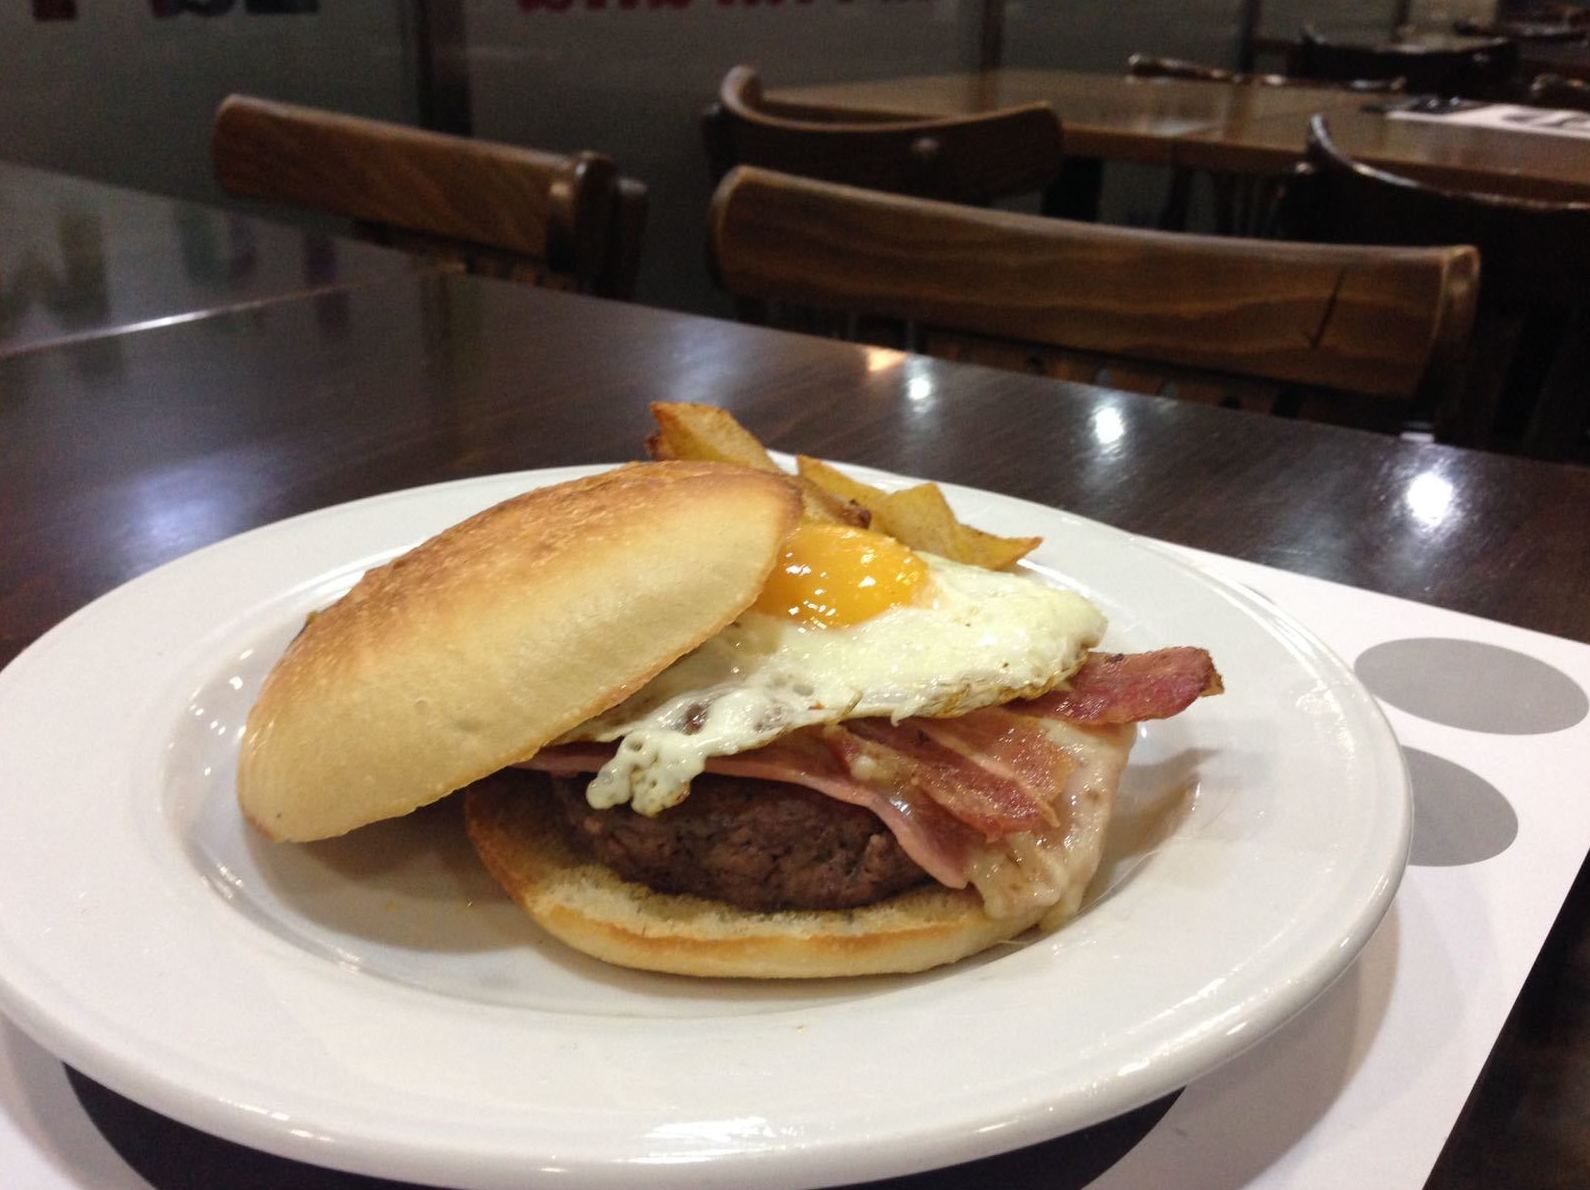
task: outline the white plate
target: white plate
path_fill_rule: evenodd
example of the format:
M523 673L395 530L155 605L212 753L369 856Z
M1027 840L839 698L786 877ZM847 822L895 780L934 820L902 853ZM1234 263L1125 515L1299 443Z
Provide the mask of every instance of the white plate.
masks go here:
M514 492L591 472L592 467L468 480L353 503L263 528L191 555L112 592L48 633L0 676L0 1008L59 1056L126 1096L215 1134L291 1157L376 1175L475 1187L519 1186L536 1171L565 1173L559 1184L680 1186L795 1185L861 1180L959 1162L1053 1137L1153 1100L1231 1057L1301 1009L1347 966L1387 907L1405 862L1411 806L1401 756L1383 716L1346 667L1276 609L1120 532L1042 506L946 486L962 515L996 532L1045 534L1035 565L1092 596L1112 619L1107 644L1122 651L1194 643L1213 651L1229 693L1141 731L1104 870L1085 913L1060 932L925 975L788 986L654 976L603 967L544 938L480 873L449 804L311 847L264 845L241 826L232 795L235 743L258 682L308 611L342 592L365 567Z

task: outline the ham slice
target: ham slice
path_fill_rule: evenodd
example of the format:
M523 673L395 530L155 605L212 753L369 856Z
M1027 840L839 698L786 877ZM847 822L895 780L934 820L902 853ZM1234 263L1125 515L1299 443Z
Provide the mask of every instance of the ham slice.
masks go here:
M1062 784L1075 762L1033 718L1002 708L984 708L953 719L916 719L915 728L943 747L953 750L962 758L993 775L1016 784L1024 797L1037 806L1039 815L1047 826L1062 825L1052 804L1055 789Z
M985 762L982 757L940 742L935 737L931 720L908 719L896 725L882 719L860 719L826 730L824 738L851 775L869 785L918 791L964 824L991 840L1019 831L1055 825L1058 820L1048 803L1056 782L1034 779L1025 783ZM1011 728L1011 734L1042 735L1034 726L1022 734Z
M1099 725L1119 724L1171 717L1185 709L1201 696L1221 693L1223 686L1209 654L1201 648L1177 647L1136 654L1090 653L1084 663L1064 687L1012 707L1028 715Z
M708 759L707 771L804 785L835 799L870 810L888 826L908 856L936 880L952 889L965 887L978 838L974 832L913 785L860 781L843 765L819 729L807 729L790 734L772 744L745 754Z

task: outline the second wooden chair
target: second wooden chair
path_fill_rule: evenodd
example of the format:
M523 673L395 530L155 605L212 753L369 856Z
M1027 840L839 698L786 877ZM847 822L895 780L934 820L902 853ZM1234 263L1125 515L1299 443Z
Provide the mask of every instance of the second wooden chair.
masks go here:
M634 284L647 201L645 186L619 176L612 160L597 153L559 155L234 94L221 104L214 123L211 154L219 181L232 194L312 209L351 219L368 238L442 259L474 272L616 297L628 297Z
M922 201L744 168L733 171L717 189L710 220L711 245L720 281L733 295L775 307L786 304L891 317L913 325L915 344L930 353L1209 402L1285 410L1322 394L1335 394L1338 418L1394 429L1410 406L1439 404L1454 389L1454 364L1473 317L1478 259L1469 248L1398 249L1305 245L1141 231Z
M1590 206L1445 190L1354 161L1333 142L1325 117L1314 117L1307 144L1305 168L1291 190L1287 220L1293 233L1309 239L1354 244L1415 245L1462 243L1477 247L1483 271L1478 319L1465 366L1465 392L1446 437L1478 446L1519 446L1533 454L1570 455L1583 451L1586 419L1590 417Z
M1519 60L1517 44L1501 37L1467 44L1446 45L1437 40L1371 43L1331 40L1305 24L1294 50L1290 73L1309 78L1328 80L1403 78L1408 91L1418 94L1488 98L1505 88Z
M965 203L982 203L1009 196L1047 191L1058 178L1062 159L1060 124L1052 109L1041 103L971 116L937 119L855 113L837 119L829 112L771 103L764 98L756 72L740 65L726 75L717 101L702 118L709 168L715 182L736 165L753 165L802 176L891 192Z

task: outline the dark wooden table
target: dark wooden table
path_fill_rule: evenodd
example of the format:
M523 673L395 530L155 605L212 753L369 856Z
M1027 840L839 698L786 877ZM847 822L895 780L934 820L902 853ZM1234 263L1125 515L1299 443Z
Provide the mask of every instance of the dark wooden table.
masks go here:
M1067 71L1004 70L770 90L771 99L822 107L928 115L971 113L1037 100L1050 103L1062 120L1067 154L1106 160L1174 164L1233 173L1276 174L1301 159L1311 115L1326 113L1343 149L1386 169L1437 184L1546 198L1590 201L1590 143L1563 137L1444 127L1430 122L1391 120L1365 110L1375 97L1330 89L1245 87L1177 80L1153 80Z
M1191 134L1239 130L1252 121L1292 115L1305 122L1313 112L1356 106L1364 99L1338 89L1303 87L1241 87L1173 79L1146 79L1063 70L1002 69L998 70L775 89L768 93L770 99L838 110L882 111L911 116L970 114L1034 102L1049 103L1062 118L1066 155L1148 163L1170 163L1176 142Z
M1590 141L1562 136L1471 127L1426 120L1393 119L1367 108L1373 100L1360 97L1357 104L1325 112L1333 140L1351 158L1443 188L1512 195L1548 201L1590 202ZM1226 172L1283 174L1299 159L1307 133L1309 116L1278 116L1249 121L1236 136L1222 131L1191 133L1173 148L1178 164Z
M30 351L65 342L105 338L164 321L337 290L402 275L416 268L413 258L381 248L219 209L0 161L0 356Z
M1520 47L1520 72L1527 76L1549 73L1590 82L1590 39L1582 39L1568 42L1523 42Z
M1590 642L1590 470L1399 442L1366 434L934 361L883 367L861 347L468 278L416 276L238 310L117 337L115 367L85 365L94 343L66 344L0 361L0 664L92 597L186 552L265 522L379 492L512 469L636 457L650 399L720 401L772 445L978 486L1072 510L1129 530ZM1590 1059L1583 929L1566 916L1461 1126L1433 1185L1469 1188L1478 1169L1495 1185L1556 1186L1536 1159L1541 1128L1564 1130L1585 1150L1580 1103L1551 1079L1563 1059ZM370 1180L309 1169L215 1140L147 1111L73 1073L79 1098L110 1142L154 1185L365 1186ZM1081 1186L1158 1118L1163 1102L1088 1132L963 1168L899 1181L915 1190L965 1185ZM1403 512L1408 485L1434 470L1453 486L1452 514L1434 528ZM1102 450L1096 428L1107 410L1111 444ZM1524 1094L1538 1098L1531 1114L1514 1110Z

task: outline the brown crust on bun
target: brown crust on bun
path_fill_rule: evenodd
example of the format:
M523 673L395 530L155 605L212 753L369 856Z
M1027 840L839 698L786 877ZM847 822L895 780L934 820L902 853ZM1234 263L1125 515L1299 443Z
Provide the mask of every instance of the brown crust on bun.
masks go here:
M955 961L1022 933L1044 914L1003 920L988 917L976 892L931 885L853 910L803 910L757 913L697 897L656 893L571 850L541 793L513 779L488 778L466 792L465 815L469 836L487 869L539 925L571 947L599 959L627 967L692 976L766 978L814 978L914 972Z
M641 687L667 665L722 629L756 598L800 512L800 496L786 477L730 465L686 461L634 465L512 498L442 532L403 556L368 572L342 600L310 620L268 677L248 718L239 765L238 796L247 819L272 838L304 841L334 836L367 823L407 813L520 759Z

